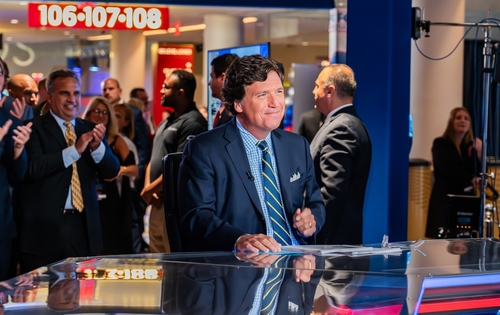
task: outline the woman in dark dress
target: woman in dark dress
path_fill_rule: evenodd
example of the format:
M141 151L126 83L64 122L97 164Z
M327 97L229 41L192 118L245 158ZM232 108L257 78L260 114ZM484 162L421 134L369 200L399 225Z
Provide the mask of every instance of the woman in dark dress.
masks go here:
M446 130L442 136L434 140L432 148L432 152L434 172L434 183L430 199L428 213L426 232L426 237L433 238L439 238L444 237L445 230L444 229L447 225L446 195L450 194L463 195L475 195L473 182L480 163L480 156L482 149L482 143L480 139L474 140L471 128L470 115L465 107L456 108L451 111Z
M120 161L121 166L119 175L116 179L110 182L99 179L99 184L102 185L103 193L107 196L99 201L101 225L103 241L103 250L102 254L127 254L134 253L133 245L132 226L132 207L131 190L129 178L138 176L138 170L133 153L129 149L125 141L119 134L115 113L113 108L105 98L100 97L96 97L91 100L83 115L83 118L97 124L102 122L106 127L106 135L109 145Z

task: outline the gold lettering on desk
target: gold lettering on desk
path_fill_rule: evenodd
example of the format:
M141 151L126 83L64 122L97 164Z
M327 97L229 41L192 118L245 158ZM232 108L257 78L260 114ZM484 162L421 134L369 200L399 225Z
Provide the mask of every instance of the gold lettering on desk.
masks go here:
M160 271L156 269L113 269L97 270L85 269L78 278L82 280L156 280L161 279Z

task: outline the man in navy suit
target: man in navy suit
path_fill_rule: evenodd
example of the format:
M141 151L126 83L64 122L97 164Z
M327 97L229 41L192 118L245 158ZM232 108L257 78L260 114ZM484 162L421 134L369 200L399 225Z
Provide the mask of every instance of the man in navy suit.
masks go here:
M277 252L281 250L282 241L278 242L276 237L280 232L274 225L272 209L267 193L269 188L263 175L263 160L265 155L270 155L273 172L278 193L274 195L282 213L282 230L286 233L290 245L314 244L316 232L320 230L324 222L325 212L314 174L314 168L306 139L298 135L277 129L283 117L285 108L283 78L275 62L259 55L253 55L236 59L227 70L222 95L225 101L225 106L235 117L230 122L194 138L187 143L179 171L179 203L181 231L185 233L188 250L224 250ZM262 149L257 146L265 140L269 148Z
M49 113L34 118L30 139L26 145L28 160L28 170L20 190L19 208L20 212L20 266L23 273L65 258L96 255L102 251L102 240L96 189L96 174L100 174L106 179L113 179L118 175L120 167L119 161L110 148L105 137L106 129L103 124L96 125L77 117L80 106L80 84L78 76L72 70L56 70L50 74L47 81Z

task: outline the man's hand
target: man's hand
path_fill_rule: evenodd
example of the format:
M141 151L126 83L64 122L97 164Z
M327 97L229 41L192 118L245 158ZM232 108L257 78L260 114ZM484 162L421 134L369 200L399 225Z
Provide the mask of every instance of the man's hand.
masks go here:
M153 194L151 190L150 189L151 185L149 185L144 187L140 195L141 195L142 198L147 205L150 205L153 197Z
M97 150L101 142L106 134L106 127L101 123L97 125L93 128L92 135L92 140L89 144L90 148L94 151Z
M281 245L273 238L263 234L253 234L251 235L243 235L236 241L235 247L237 251L248 251L256 253L260 251L268 253L269 251L276 252L281 251Z
M298 282L309 282L313 273L314 273L316 267L315 262L315 256L311 255L305 255L300 257L293 260L293 266L295 270L295 281Z
M82 154L86 149L90 142L92 141L93 137L93 132L95 131L89 131L89 132L82 134L78 139L75 145L75 148L79 154Z
M13 102L13 107L10 111L10 114L20 120L22 120L23 114L24 116L24 111L26 106L26 102L24 98L23 98L20 100L16 98Z
M261 254L257 253L241 252L236 252L236 256L238 260L247 262L251 263L256 266L261 267L266 267L274 263L280 256L281 255Z
M32 129L31 130L32 122L30 122L27 125L23 126L19 126L15 129L13 130L14 136L13 135L14 145L14 160L15 160L21 155L25 145L28 140L29 140Z
M302 211L299 207L296 211L294 215L294 223L293 227L298 230L301 235L305 237L309 237L313 235L316 231L316 222L313 214L312 214L310 209L306 207Z

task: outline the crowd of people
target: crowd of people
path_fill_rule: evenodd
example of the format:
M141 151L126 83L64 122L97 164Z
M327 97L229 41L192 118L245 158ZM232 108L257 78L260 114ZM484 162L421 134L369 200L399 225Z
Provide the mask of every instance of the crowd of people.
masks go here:
M212 60L209 86L213 95L221 100L223 105L215 117L214 129L207 131L207 122L194 101L197 80L191 72L176 69L166 76L161 91L161 106L169 110L156 128L147 115L149 98L144 87L130 90L130 100L125 102L118 78L108 78L101 82L102 95L93 98L85 108L81 105L81 87L78 75L67 69L55 70L37 84L29 75L17 74L8 79L6 65L0 62L0 87L11 95L2 99L0 112L1 162L0 175L3 204L0 234L1 280L14 276L18 265L23 273L68 257L170 251L164 216L162 158L169 153L184 152L179 171L179 204L181 233L190 250L279 251L283 245L316 244L358 244L362 242L362 209L371 160L371 140L353 105L356 83L352 69L345 65L329 65L319 75L313 91L316 107L325 121L310 144L304 137L280 129L285 110L284 71L274 60L255 55L242 57L226 54ZM149 245L143 239L145 207L151 205L149 223Z

